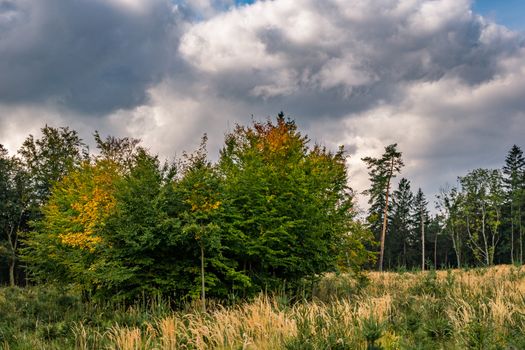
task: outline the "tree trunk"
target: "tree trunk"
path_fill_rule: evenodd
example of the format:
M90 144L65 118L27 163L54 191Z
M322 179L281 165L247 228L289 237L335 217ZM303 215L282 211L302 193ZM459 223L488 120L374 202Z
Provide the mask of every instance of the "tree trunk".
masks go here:
M15 260L14 256L10 258L9 263L9 276L10 286L13 287L15 286Z
M437 270L437 242L438 236L437 232L436 232L434 240L434 270Z
M425 271L425 239L424 220L424 216L423 209L422 207L420 208L421 214L421 234L422 252L422 271Z
M520 234L520 265L523 264L523 232L521 224L521 206L518 211L519 216L520 220L519 218Z
M485 253L484 251L486 264L488 266L490 266L490 260L489 253L488 240L486 234L485 222L486 220L485 208L482 208L482 227L481 227L483 239L484 247Z
M379 271L382 272L383 270L384 248L385 246L386 233L388 221L388 211L389 197L390 183L393 172L394 162L393 158L391 162L390 172L388 176L387 184L386 186L385 203L383 223L381 238L380 245L380 252Z
M451 235L453 246L454 251L456 256L457 262L457 267L458 269L461 268L461 255L460 251L459 242L456 238L456 235L454 231L454 227L452 226L451 230L452 234Z
M406 269L407 265L407 254L406 243L406 239L403 239L403 258L402 263L403 261L403 265Z
M514 264L514 224L515 216L513 206L513 200L511 200L511 253L510 251L511 259L511 263Z
M205 284L205 280L204 261L204 247L202 243L201 243L200 247L201 251L201 280L202 286L201 284L202 291L201 295L202 313L206 313Z

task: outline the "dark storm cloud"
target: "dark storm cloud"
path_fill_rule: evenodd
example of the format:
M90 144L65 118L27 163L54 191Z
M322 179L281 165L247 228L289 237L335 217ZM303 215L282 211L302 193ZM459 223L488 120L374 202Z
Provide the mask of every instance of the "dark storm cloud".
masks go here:
M146 102L146 89L164 76L177 46L177 14L169 1L153 0L144 5L134 0L109 1L91 0L66 1L60 0L29 0L7 1L0 1L0 103L17 104L37 103L52 100L75 111L90 114L105 114L119 108L130 108Z

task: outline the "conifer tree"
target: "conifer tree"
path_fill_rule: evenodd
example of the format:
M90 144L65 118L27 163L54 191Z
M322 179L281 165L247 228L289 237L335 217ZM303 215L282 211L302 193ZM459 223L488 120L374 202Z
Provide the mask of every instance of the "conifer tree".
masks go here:
M376 212L369 212L371 216L382 217L382 225L380 239L380 246L379 271L383 271L383 265L386 233L388 224L389 198L392 179L400 172L404 164L401 158L402 153L397 150L397 144L391 144L385 148L385 153L379 158L366 157L362 159L366 164L369 170L369 174L371 183L371 188L366 192L370 197L369 202L373 207L383 206L383 211L381 214Z
M412 233L413 229L412 210L414 198L410 185L410 181L403 177L399 183L397 188L392 195L392 213L389 224L388 236L385 243L385 257L389 263L393 258L397 258L396 265L407 267L409 263L409 250L413 244L413 240Z
M515 259L515 237L516 229L518 232L518 260L521 264L523 261L523 234L522 215L525 190L525 159L522 150L516 145L514 145L508 152L503 169L504 178L503 179L505 187L507 200L510 206L511 241L510 246L510 253L511 263L514 263Z
M414 222L416 223L415 228L416 232L419 232L419 237L421 257L421 268L424 272L425 268L425 231L427 224L428 226L429 215L427 207L428 203L420 187L414 199Z

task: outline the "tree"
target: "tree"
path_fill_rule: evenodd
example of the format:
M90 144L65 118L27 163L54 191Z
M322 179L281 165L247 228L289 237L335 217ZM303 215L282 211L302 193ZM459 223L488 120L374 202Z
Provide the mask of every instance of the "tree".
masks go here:
M444 218L440 214L436 214L429 219L427 232L431 235L428 235L433 238L433 266L434 270L438 270L438 239L441 235L443 231L444 222ZM446 258L447 252L443 245L441 249L443 254Z
M397 266L402 266L407 267L409 263L412 264L409 258L410 253L409 250L414 246L413 227L414 225L412 215L413 204L414 200L410 185L410 181L403 177L399 183L397 188L392 195L392 214L390 219L388 236L386 237L385 248L385 257L389 263L395 256Z
M41 129L42 137L36 140L33 135L29 135L18 152L24 166L30 177L32 193L32 199L33 210L38 211L38 207L42 205L46 201L50 194L52 186L70 171L79 165L82 161L87 159L87 149L80 138L77 132L66 127L54 128L47 125Z
M296 124L280 113L275 123L269 121L262 123L255 122L249 127L237 126L234 131L226 136L226 143L221 152L219 163L220 175L223 180L225 223L229 238L230 254L237 256L240 265L252 282L252 292L263 289L274 290L285 282L295 287L305 278L312 280L317 274L335 269L342 241L351 232L354 214L352 200L354 195L348 185L344 150L333 153L317 145L308 148L308 139L298 132ZM362 246L354 245L355 241L351 244L358 254Z
M22 251L24 260L28 265L29 270L36 281L43 282L75 283L84 291L93 291L100 285L102 279L98 273L97 269L105 260L102 253L104 246L108 243L104 238L104 231L108 218L113 214L115 207L115 182L118 177L118 168L114 163L106 161L99 161L95 162L85 161L81 166L73 170L54 184L48 200L41 208L42 218L35 223L33 232L28 233L24 241L26 246Z
M211 164L207 159L206 151L205 147L207 138L204 136L199 150L190 156L186 155L186 162L183 168L183 176L179 185L184 191L184 202L190 206L184 218L183 230L193 235L199 246L200 254L201 302L203 312L206 312L206 296L205 255L207 250L220 253L221 247L220 228L217 223L219 210L221 205L220 194L220 187L219 178Z
M466 240L463 234L462 219L462 207L464 200L464 195L455 187L450 188L442 188L439 195L437 197L437 206L441 216L445 218L445 230L448 231L456 257L457 267L460 268L464 262L463 255Z
M391 180L400 172L404 164L401 158L402 153L397 150L397 144L393 144L385 147L385 152L381 158L376 158L366 157L362 159L366 164L369 170L369 174L371 183L371 188L366 192L370 197L369 202L374 209L375 203L384 203L383 207L382 220L383 221L380 239L380 248L379 271L383 271L383 265L385 242L388 221L389 201L389 197L391 184ZM378 213L370 212L370 215L374 215L379 216Z
M204 141L199 150L183 158L178 164L160 164L158 157L149 153L133 139L102 138L96 132L95 137L100 153L79 162L74 162L49 183L49 194L41 203L41 217L24 240L23 257L35 281L72 285L88 296L131 301L145 293L169 296L181 301L200 298L205 312L207 297L225 298L242 291L246 296L263 290L272 291L284 285L296 288L314 280L323 272L335 270L344 255L347 268L357 269L371 257L364 247L369 231L354 220L353 193L348 186L346 157L342 148L333 153L317 145L308 148L308 139L298 132L294 122L280 115L276 122L256 123L248 127L238 126L227 138L219 163L215 165L207 160Z
M503 169L503 173L505 176L503 179L506 192L507 201L510 205L511 240L510 245L510 253L511 263L514 263L515 259L515 255L514 251L515 245L515 230L518 229L519 236L518 259L521 264L523 261L523 249L522 212L525 189L525 159L522 151L518 146L514 145L510 150L507 155Z
M419 239L421 250L421 268L423 272L425 269L425 229L428 224L429 216L427 207L428 203L420 187L414 199L414 217L415 227L416 231L420 233Z
M465 176L459 178L461 186L463 200L461 203L461 209L462 215L465 221L469 245L474 255L478 260L488 266L493 264L495 251L497 245L501 236L499 228L501 224L501 209L503 202L502 176L498 170L476 169Z
M6 149L0 144L0 256L4 256L8 262L9 284L15 286L15 270L18 258L19 238L19 233L24 227L27 221L28 197L28 177L19 160L15 157L9 157Z

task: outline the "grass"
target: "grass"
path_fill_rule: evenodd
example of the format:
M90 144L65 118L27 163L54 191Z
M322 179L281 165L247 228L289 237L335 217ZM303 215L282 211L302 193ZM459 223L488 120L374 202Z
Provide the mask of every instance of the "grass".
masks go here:
M312 300L291 303L283 296L270 297L262 295L251 301L231 306L211 305L208 314L200 313L197 305L190 305L183 311L172 311L168 304L159 300L145 301L132 306L85 303L77 295L43 287L0 289L0 348L7 349L263 349L519 349L525 349L525 268L513 266L497 266L492 268L430 272L378 273L373 272L358 280L345 275L326 275L314 289Z

